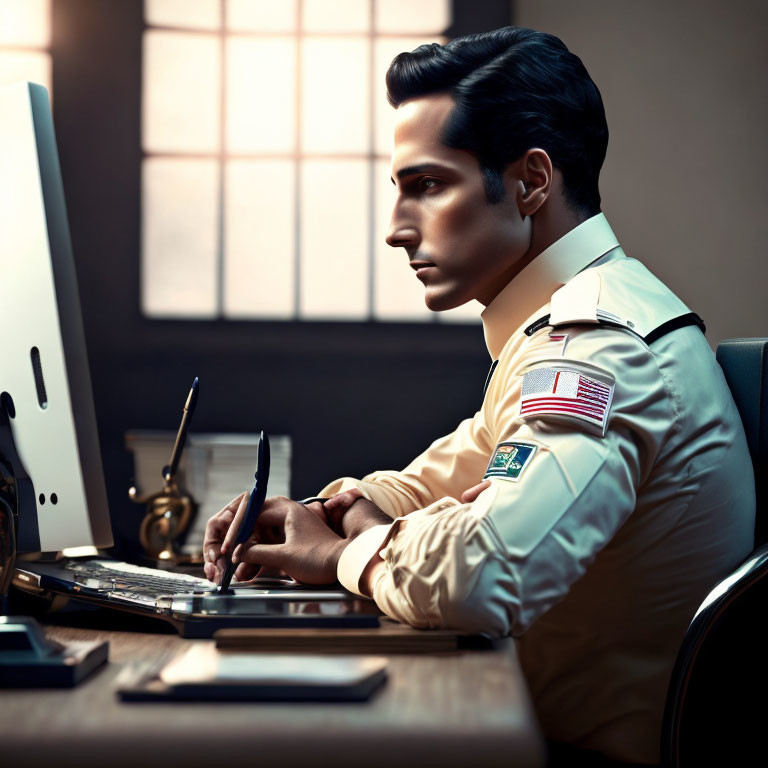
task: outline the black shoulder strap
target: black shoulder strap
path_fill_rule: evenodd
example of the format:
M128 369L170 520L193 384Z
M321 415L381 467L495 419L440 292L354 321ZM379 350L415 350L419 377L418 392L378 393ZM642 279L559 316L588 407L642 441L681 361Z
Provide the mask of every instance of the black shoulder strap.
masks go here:
M707 333L705 324L698 314L691 312L672 319L663 323L644 337L640 337L649 346L667 334L684 327L696 325L703 333ZM524 330L525 335L530 336L549 325L550 315L548 314L535 321ZM598 325L624 328L626 330L632 330L622 325L606 321L600 320ZM572 325L584 325L581 323L575 323Z
M695 313L691 312L672 319L664 323L644 337L645 344L650 345L667 334L684 327L695 325L705 334L706 332L706 327L702 319Z

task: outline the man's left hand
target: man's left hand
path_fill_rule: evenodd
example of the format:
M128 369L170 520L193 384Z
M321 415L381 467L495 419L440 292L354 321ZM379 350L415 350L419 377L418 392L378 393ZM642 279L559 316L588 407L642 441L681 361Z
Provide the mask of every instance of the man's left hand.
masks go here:
M283 520L284 541L270 544L262 543L252 540L236 548L233 554L236 562L261 566L271 569L279 569L298 581L309 584L330 584L336 582L338 561L343 550L349 542L369 527L391 522L391 518L373 503L364 498L349 499L352 503L346 508L341 525L344 537L337 534L328 524L320 502L304 505L285 498L270 499L270 515Z
M284 539L281 543L262 543L253 539L235 548L232 560L240 564L238 571L246 570L242 563L280 570L298 581L309 584L330 584L335 582L337 563L342 551L348 542L336 533L327 525L321 503L315 502L305 505L286 498L272 498L270 502L270 515L280 519L283 527Z

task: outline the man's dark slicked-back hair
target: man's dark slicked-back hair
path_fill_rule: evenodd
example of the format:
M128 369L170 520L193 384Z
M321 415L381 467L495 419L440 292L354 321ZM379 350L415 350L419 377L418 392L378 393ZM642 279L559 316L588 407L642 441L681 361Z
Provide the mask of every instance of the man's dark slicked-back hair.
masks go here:
M543 148L563 175L565 197L571 207L590 216L600 211L599 174L607 149L608 131L601 95L582 63L556 36L525 28L507 27L455 39L443 46L437 43L422 45L412 51L399 54L390 65L386 78L389 102L395 107L412 98L440 92L449 92L455 100L455 106L445 126L443 140L447 146L472 152L479 158L489 203L501 202L505 194L502 178L503 168L534 147Z

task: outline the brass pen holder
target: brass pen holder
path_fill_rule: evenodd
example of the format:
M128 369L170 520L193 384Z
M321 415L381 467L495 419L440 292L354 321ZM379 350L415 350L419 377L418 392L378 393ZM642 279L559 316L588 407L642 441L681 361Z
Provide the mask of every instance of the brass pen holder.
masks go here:
M129 498L134 502L146 505L146 513L140 527L140 542L148 557L171 563L179 563L188 561L189 557L178 552L179 539L184 535L197 508L197 504L191 496L178 486L175 480L165 481L162 491L143 497L135 486L129 489Z
M175 564L196 562L196 559L179 553L177 547L179 540L185 533L194 514L197 510L197 505L191 496L182 489L175 479L182 453L186 442L188 429L198 400L199 380L195 377L183 409L181 422L172 451L170 462L161 471L164 485L162 490L143 498L135 485L129 489L129 498L135 502L145 504L147 511L140 528L140 541L146 553L150 558Z

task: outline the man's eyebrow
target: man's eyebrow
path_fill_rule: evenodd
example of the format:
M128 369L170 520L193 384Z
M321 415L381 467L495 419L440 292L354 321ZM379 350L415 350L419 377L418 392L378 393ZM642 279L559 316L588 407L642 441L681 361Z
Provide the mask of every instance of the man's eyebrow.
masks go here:
M426 163L409 166L401 169L395 173L399 181L408 176L426 172L441 170L441 166L433 163ZM393 178L391 178L393 185L395 182Z

